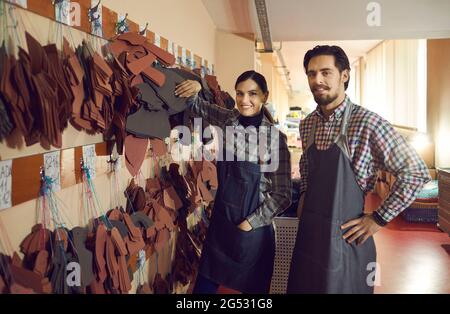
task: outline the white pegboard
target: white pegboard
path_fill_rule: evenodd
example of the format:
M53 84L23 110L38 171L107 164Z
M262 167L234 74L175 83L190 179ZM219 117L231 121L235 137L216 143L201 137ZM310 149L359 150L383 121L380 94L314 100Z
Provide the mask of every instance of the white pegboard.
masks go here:
M276 243L276 247L273 276L272 277L270 293L275 294L285 294L287 289L287 285L292 255L295 244L299 221L298 218L290 217L276 217L274 220L275 225Z

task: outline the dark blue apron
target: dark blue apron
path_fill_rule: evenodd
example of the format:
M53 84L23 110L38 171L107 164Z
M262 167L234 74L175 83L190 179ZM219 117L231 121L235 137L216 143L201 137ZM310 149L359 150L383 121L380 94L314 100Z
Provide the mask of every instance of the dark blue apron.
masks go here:
M306 152L308 160L308 180L303 211L301 216L291 265L287 293L373 293L373 286L369 277L373 271L373 264L376 260L376 251L373 236L362 245L357 246L355 241L349 245L342 237L347 230L341 230L339 226L348 221L362 216L364 208L364 194L357 182L351 164L347 136L348 121L352 110L352 104L348 104L345 110L340 132L334 143L327 150L318 150L314 143L316 124L314 123L307 145Z
M267 226L254 229L248 232L240 230L237 226L259 206L260 165L246 161L218 161L217 166L218 180L219 184L208 232L202 251L199 273L214 282L245 293L268 293L270 288L270 281L272 276L275 250L275 236L272 224Z

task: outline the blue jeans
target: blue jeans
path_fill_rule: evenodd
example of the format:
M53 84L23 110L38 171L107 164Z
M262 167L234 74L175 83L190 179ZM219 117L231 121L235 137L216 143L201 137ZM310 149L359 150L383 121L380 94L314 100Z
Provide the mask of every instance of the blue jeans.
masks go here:
M200 274L197 275L197 276L195 285L193 290L193 294L216 294L218 290L219 286L220 285L216 283L205 277Z

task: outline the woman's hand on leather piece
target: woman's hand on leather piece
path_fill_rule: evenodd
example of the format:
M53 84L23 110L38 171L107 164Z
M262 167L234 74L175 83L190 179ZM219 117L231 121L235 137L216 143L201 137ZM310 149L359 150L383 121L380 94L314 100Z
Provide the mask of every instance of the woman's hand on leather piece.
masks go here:
M194 80L187 80L177 85L177 86L175 90L175 95L179 97L191 97L196 95L200 92L201 88L202 88L200 83Z

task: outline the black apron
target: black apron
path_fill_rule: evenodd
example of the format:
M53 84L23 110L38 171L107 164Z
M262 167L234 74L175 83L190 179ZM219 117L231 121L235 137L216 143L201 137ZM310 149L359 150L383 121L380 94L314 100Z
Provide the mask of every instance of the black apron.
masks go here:
M347 136L348 121L352 110L352 104L348 104L345 109L340 132L334 143L327 150L318 150L314 142L316 125L315 121L308 141L306 151L308 162L308 181L303 210L299 225L290 271L287 293L373 293L373 284L370 284L373 272L374 264L368 264L376 262L376 251L373 236L362 245L357 246L355 241L350 245L342 238L343 234L351 228L341 231L340 226L347 221L361 217L364 209L364 194L357 182L351 164Z
M275 237L273 224L254 229L248 232L240 230L237 226L260 205L259 201L260 165L246 161L219 161L217 165L218 183L218 189L207 235L202 251L199 273L214 282L244 293L268 293L270 289L270 281L272 276L275 252Z

